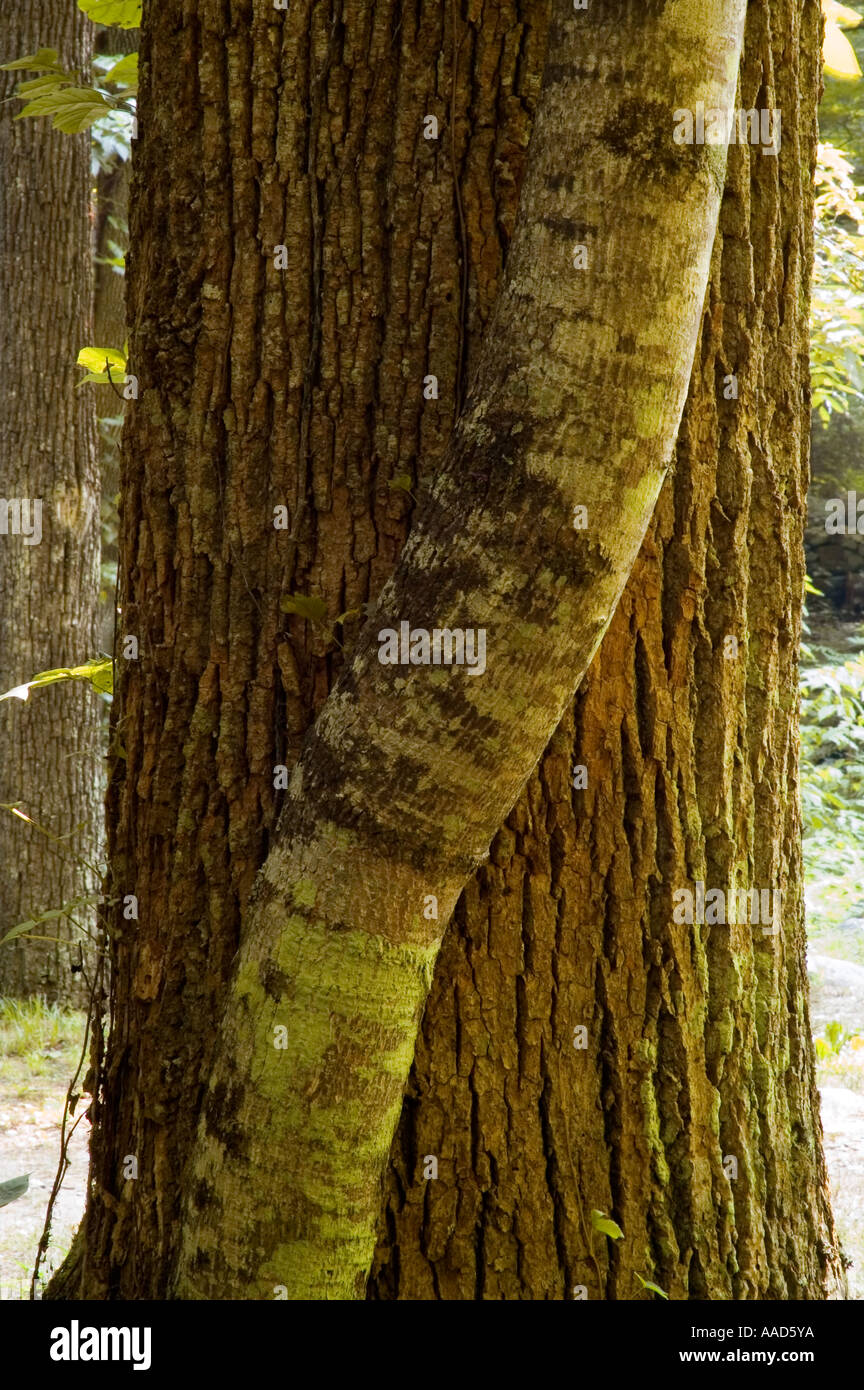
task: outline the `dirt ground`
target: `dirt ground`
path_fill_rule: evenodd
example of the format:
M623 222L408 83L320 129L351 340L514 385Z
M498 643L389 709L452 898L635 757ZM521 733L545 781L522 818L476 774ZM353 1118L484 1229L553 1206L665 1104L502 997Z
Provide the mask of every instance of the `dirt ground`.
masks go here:
M0 1076L0 1181L30 1173L29 1188L23 1197L0 1209L0 1300L29 1299L32 1270L59 1161L61 1119L68 1084L75 1064L72 1048L57 1048L41 1075L28 1078L23 1059L4 1059ZM83 1211L86 1193L89 1125L85 1118L79 1125L69 1145L70 1164L55 1207L50 1247L43 1267L47 1274L63 1260Z

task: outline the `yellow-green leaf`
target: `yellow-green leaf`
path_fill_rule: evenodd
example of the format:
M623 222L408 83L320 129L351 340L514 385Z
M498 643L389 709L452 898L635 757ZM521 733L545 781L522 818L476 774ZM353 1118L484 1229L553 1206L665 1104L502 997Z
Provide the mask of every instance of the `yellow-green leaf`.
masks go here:
M835 0L822 0L822 7L826 20L845 28L858 28L862 22L862 16L848 6L839 3Z
M281 598L280 607L283 612L297 615L313 622L329 622L327 606L324 600L318 596L288 595Z
M596 1210L592 1210L591 1215L591 1220L593 1228L597 1231L615 1240L623 1239L623 1232L617 1224L603 1212Z
M70 900L60 908L47 910L30 919L18 923L0 939L0 946L29 932L35 928L64 917L69 917L82 910L98 904L102 902L102 894L94 893Z
M825 32L823 43L823 61L824 71L830 76L843 80L855 80L861 76L861 70L854 49L836 23L826 21Z
M10 71L21 70L39 71L46 69L55 69L61 74L65 71L58 61L59 55L57 50L41 48L35 53L1 65L2 70Z
M123 57L104 74L104 81L123 86L127 90L137 91L138 81L138 53L132 53Z
M85 347L80 350L77 359L77 365L86 368L88 373L77 385L91 384L122 384L126 373L127 360L122 352L109 348ZM110 383L106 364L111 373Z
M34 99L38 96L47 94L57 89L66 79L66 75L61 72L51 72L17 84L14 95L18 99Z
M108 26L115 26L123 28L136 28L141 26L142 5L141 0L78 0L78 6L93 22Z
M26 683L13 688L0 695L0 701L12 698L28 701L31 689L68 680L88 680L98 693L113 693L113 663L111 658L94 658L80 666L72 668L58 668L40 673Z
M669 1296L661 1288L651 1281L643 1279L637 1272L636 1277L643 1288L654 1293L668 1302Z

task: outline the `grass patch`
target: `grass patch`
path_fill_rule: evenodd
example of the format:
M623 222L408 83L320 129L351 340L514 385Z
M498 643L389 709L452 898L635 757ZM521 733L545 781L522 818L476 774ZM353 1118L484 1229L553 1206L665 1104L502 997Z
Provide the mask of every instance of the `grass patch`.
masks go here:
M0 1086L20 1096L39 1088L39 1081L52 1084L61 1076L70 1072L70 1063L74 1063L82 1045L86 1014L59 1004L50 1004L40 997L22 1000L0 997Z

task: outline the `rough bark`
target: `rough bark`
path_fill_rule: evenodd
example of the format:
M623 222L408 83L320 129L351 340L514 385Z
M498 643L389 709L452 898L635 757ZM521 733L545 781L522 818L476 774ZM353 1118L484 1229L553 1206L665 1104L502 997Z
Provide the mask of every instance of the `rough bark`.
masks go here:
M284 16L235 4L231 31L218 5L200 6L193 23L173 0L144 15L142 138L136 148L129 291L137 361L151 364L147 404L128 421L121 576L129 630L140 633L147 666L121 672L115 715L127 758L116 761L109 820L116 886L141 894L140 922L114 922L111 1033L99 1074L87 1222L52 1296L165 1297L177 1240L180 1171L192 1143L224 985L254 874L264 859L281 794L273 791L273 764L293 765L312 715L323 702L342 657L327 629L278 613L279 593L315 593L333 616L377 596L405 537L413 503L388 481L407 473L418 498L437 469L497 292L512 230L545 51L549 0L474 0L467 6L400 3L293 4ZM457 912L458 921L482 893L473 930L492 923L486 981L518 973L522 941L495 933L523 920L519 854L495 898L500 839ZM581 880L568 883L572 901L583 898L591 839L623 849L639 806L628 761L614 783L591 779L592 820L580 819ZM523 1029L529 983L555 991L549 903L533 898L523 912L531 978L512 983ZM492 1200L468 1173L465 1200L479 1209L478 1277L495 1290ZM591 1175L578 1195L592 1200L611 1164L605 1135L595 1151L574 1133L574 1151ZM532 816L535 855L560 889L562 836ZM480 1132L454 1125L466 1162L485 1184L490 1175ZM507 1297L530 1296L550 1274L523 1259L524 1290L510 1280ZM612 661L611 713L636 707ZM511 1167L490 1173L505 1193L525 1168L515 1141ZM286 502L291 512L291 544L273 529L270 504ZM676 707L690 707L692 668L676 667ZM408 1271L399 1296L413 1297L416 1279L435 1297L435 1265L427 1276ZM556 738L560 782L569 781L570 749L566 726ZM604 710L592 726L601 772L605 765ZM273 270L272 248L288 243L290 271ZM538 797L534 781L513 816L527 818ZM435 371L441 398L423 400L422 378ZM439 139L423 140L424 114L440 119ZM138 1181L122 1179L126 1154L139 1159ZM679 545L690 540L687 510L674 523ZM450 1068L455 1081L463 1038L453 1034ZM634 601L640 618L659 597L654 589ZM359 625L351 620L337 633L349 649ZM703 501L695 545L715 512ZM615 1065L614 1031L603 1039L608 1068ZM687 1232L688 1212L683 1196L672 1217ZM715 436L695 441L714 458ZM593 1000L593 975L586 966L584 993ZM628 1150L617 1171L642 1159ZM619 947L610 921L610 960Z
M568 1299L581 1285L592 1299L650 1298L635 1276L649 1278L677 1299L810 1299L837 1293L843 1278L828 1204L808 1015L797 776L797 674L809 415L808 308L820 21L817 6L775 0L749 8L737 106L782 109L780 159L733 145L700 341L676 458L634 573L592 669L518 806L494 841L489 861L464 892L440 956L394 1151L370 1296L379 1299ZM700 878L709 886L783 886L783 931L775 937L751 926L675 926L671 892ZM590 1211L611 1212L626 1234L619 1244L591 1232ZM573 791L571 766L587 767L588 788ZM437 1156L438 1179L424 1181L425 1156ZM739 399L724 398L729 373L738 376ZM725 637L738 637L739 657L724 658ZM574 1028L587 1028L587 1048L573 1049ZM726 1156L738 1159L734 1181L723 1173Z
M42 121L14 121L18 103L8 100L21 73L1 73L0 82L0 160L4 173L0 197L0 301L3 305L0 417L0 498L42 500L42 542L29 545L21 534L0 534L0 689L7 690L43 670L82 661L96 654L96 609L99 580L99 490L92 395L78 390L77 352L92 336L92 282L88 135L66 136ZM94 692L77 683L41 690L26 705L14 699L0 706L0 802L16 804L61 842L60 846L6 811L0 812L0 936L21 921L97 890L101 840L101 734L103 706ZM74 3L58 7L47 0L24 0L4 8L0 24L0 52L5 62L51 44L67 65L88 72L93 30ZM79 963L79 947L20 938L0 949L0 992L11 995L42 994L52 999L83 1000L87 988L81 973L71 971ZM44 936L80 940L81 932L65 919L45 927ZM94 873L77 862L79 856L98 866ZM92 951L85 942L83 957L92 963Z

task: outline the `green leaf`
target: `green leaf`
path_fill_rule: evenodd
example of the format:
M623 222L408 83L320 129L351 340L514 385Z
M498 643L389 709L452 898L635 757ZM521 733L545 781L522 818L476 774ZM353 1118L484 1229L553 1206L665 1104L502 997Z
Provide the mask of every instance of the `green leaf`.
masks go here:
M27 1192L29 1183L29 1174L28 1174L0 1183L0 1208L21 1197Z
M32 98L52 92L63 84L66 79L65 73L50 73L19 83L16 87L14 95L19 99Z
M400 490L410 494L412 479L409 474L403 473L393 477L388 483L388 488L392 490Z
M81 910L98 904L103 901L101 893L94 893L71 900L60 908L47 910L39 914L34 918L26 920L17 924L0 939L0 946L46 923L59 920Z
M114 108L102 93L94 88L64 87L43 94L28 102L16 116L16 120L28 118L53 117L52 127L67 133L80 133Z
M19 923L14 927L0 939L0 946L32 930L37 924L34 919L28 919Z
M624 1238L623 1232L617 1224L603 1212L596 1210L592 1210L591 1215L591 1220L593 1228L597 1231L606 1235L615 1240Z
M108 26L115 26L128 29L141 27L142 0L78 0L78 6L93 22Z
M642 1287L654 1293L668 1302L669 1296L652 1281L643 1279L637 1272L636 1277L639 1281Z
M842 32L837 22L826 17L822 53L824 70L828 75L843 80L854 80L862 76L855 51L849 41Z
M104 370L106 360L112 368L116 366L120 371L125 373L126 359L122 352L113 348L85 347L80 350L76 360L78 365L95 372Z
M77 134L88 130L99 118L99 112L92 106L84 104L69 106L57 114L52 122L52 128L67 134Z
M103 80L122 87L127 91L136 92L138 85L138 53L132 53L123 57L104 74Z
M126 357L121 351L110 348L86 347L81 349L76 360L78 365L87 369L87 375L78 382L79 387L85 384L110 384L106 363L111 372L111 381L116 385L122 384L126 373L127 361Z
M59 55L57 50L44 48L40 48L37 52L8 63L0 65L0 69L8 71L23 70L38 71L46 69L54 69L63 75L64 71L58 60Z
M858 28L862 22L862 18L857 12L835 0L822 0L822 8L827 21L834 23L846 28Z
M328 611L325 601L317 596L289 595L283 597L280 602L281 611L291 614L295 614L313 622L329 623Z
M29 681L0 695L0 701L12 698L28 700L31 689L68 680L88 680L98 693L113 693L113 663L111 658L94 658L76 668L60 668L40 673Z

